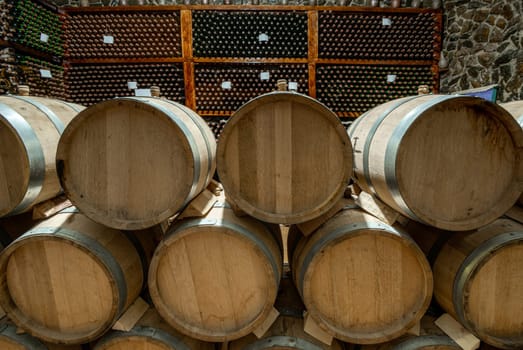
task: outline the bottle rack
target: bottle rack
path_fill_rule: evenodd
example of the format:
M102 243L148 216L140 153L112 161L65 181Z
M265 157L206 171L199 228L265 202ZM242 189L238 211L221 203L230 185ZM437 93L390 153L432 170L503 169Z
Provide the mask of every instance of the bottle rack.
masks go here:
M71 13L64 21L66 48L65 57L70 61L90 59L109 59L170 58L181 57L181 36L179 11L165 12L130 12L105 12L84 14L80 13Z
M184 92L183 67L181 63L134 63L100 64L67 64L65 72L65 79L68 83L68 87L71 101L87 106L116 97L134 96L134 92L128 84L136 83L137 88L148 88L152 86L159 86L164 97L183 104L185 103Z
M12 9L12 15L15 32L12 41L20 46L30 48L55 57L59 57L63 56L62 26L59 14L46 6L32 0L15 0Z
M179 5L175 6L141 6L64 8L66 60L71 67L96 64L100 66L139 63L177 67L185 88L176 95L161 94L182 102L219 126L221 119L226 118L250 98L275 89L275 79L285 78L298 83L298 92L307 94L323 102L341 117L356 117L376 105L401 96L417 94L418 85L428 85L433 92L438 92L439 80L438 63L441 45L442 10L419 8L376 8L372 7L257 5ZM89 18L112 18L114 24L110 30L102 26L89 38L89 30L80 30L83 26L74 26ZM111 33L114 41L112 49L85 54L80 51L94 40L99 46L105 34L100 31ZM160 26L154 27L159 18L169 18L161 38L155 33L145 46L131 38L138 32L141 38L162 30ZM69 79L70 89L78 93L88 87ZM115 42L132 42L132 49L119 49ZM140 26L132 25L130 19L143 15L144 21ZM114 93L91 98L89 103L93 103ZM130 33L133 26L136 33Z
M375 106L397 98L416 95L419 85L438 86L431 65L412 65L408 66L390 65L372 65L322 64L317 66L316 79L317 99L328 106L341 117L356 117Z
M285 79L297 83L303 93L308 94L308 66L303 64L237 63L233 64L219 63L211 64L195 63L195 83L196 109L201 115L210 116L227 116L231 114L249 100L261 94L273 91L278 79Z
M64 83L64 70L62 66L63 65L55 64L29 55L17 54L18 82L20 84L27 85L30 87L31 95L37 96L50 97L66 100L69 99L69 96L67 87Z
M0 39L0 46L2 53L0 60L0 93L17 93L17 85L25 84L30 86L32 95L68 99L67 91L63 77L62 56L63 52L62 29L61 15L56 7L40 0L5 0L0 5L0 16L2 20L2 31Z

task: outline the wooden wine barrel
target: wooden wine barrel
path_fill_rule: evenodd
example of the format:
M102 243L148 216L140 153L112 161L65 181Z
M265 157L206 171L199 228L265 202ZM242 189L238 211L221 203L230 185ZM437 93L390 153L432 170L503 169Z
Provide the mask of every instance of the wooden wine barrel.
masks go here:
M306 349L311 350L340 350L344 349L341 343L335 339L330 346L321 342L304 332L304 323L302 318L288 317L280 316L262 338L258 339L255 335L251 334L238 340L233 341L228 344L227 350L269 350L267 349L280 350Z
M499 219L479 230L434 236L435 231L431 228L426 230L417 226L417 238L434 242L433 248L429 250L435 258L433 267L434 281L434 296L438 303L467 329L483 341L499 348L508 349L523 349L523 304L522 300L523 276L523 225L508 219ZM412 227L407 229L412 232Z
M364 191L375 194L384 202L404 215L423 223L447 230L460 231L478 228L498 218L515 203L522 190L523 166L521 159L523 144L523 130L509 113L499 106L480 98L454 95L421 95L394 100L374 108L358 119L350 126L349 132L354 148L354 179Z
M270 229L259 221L249 217L237 217L225 203L217 203L205 218L183 220L169 229L164 239L157 248L150 265L148 285L152 301L163 318L178 331L200 340L217 342L236 339L246 335L259 327L266 319L272 310L277 294L282 271L282 252Z
M55 157L58 141L65 127L77 113L85 107L58 100L36 97L8 95L0 97L0 217L21 213L28 210L34 205L58 195L61 191L60 185L55 168Z
M81 345L73 345L69 346L45 343L26 333L17 334L17 327L12 324L6 322L0 326L0 349L5 350L82 350Z
M94 222L74 210L66 210L40 223L10 244L0 255L0 305L15 324L30 334L47 342L67 344L80 344L96 339L110 328L140 293L145 282L146 258L142 251L143 247L128 233L108 228Z
M57 167L60 180L67 196L82 212L93 220L113 228L132 230L150 227L167 219L175 214L208 185L215 171L216 142L212 133L203 119L187 107L164 99L133 97L124 97L99 103L84 110L68 125L60 139L57 154Z
M514 101L512 102L504 103L499 106L501 106L507 110L518 122L523 129L523 101ZM518 198L518 203L523 206L523 194Z
M112 331L108 333L99 340L92 350L130 350L134 349L145 350L214 350L214 344L196 340L178 333L165 322L154 309L149 309L145 314L130 331L126 332L120 331Z
M360 210L350 209L338 213L310 236L301 238L294 251L292 265L293 279L311 317L321 328L336 338L350 343L361 344L374 344L384 342L398 337L405 333L419 321L428 307L432 296L433 281L430 267L423 253L411 238L405 233L383 223L374 217Z
M246 213L266 222L285 224L299 223L318 217L330 209L342 196L352 172L352 149L350 141L343 126L335 114L322 104L308 96L289 92L273 92L258 97L250 101L237 110L228 121L220 137L217 153L218 173L228 197Z

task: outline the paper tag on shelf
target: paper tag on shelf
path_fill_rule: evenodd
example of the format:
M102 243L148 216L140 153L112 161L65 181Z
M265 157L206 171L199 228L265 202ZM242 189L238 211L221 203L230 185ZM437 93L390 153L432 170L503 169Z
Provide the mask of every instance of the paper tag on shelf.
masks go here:
M269 80L270 78L270 72L261 72L260 75L260 80L265 81Z
M133 81L131 81L127 83L128 89L137 89L137 82Z
M40 74L42 78L52 78L52 75L50 70L42 69L40 69Z
M226 90L230 90L232 88L232 84L231 81L223 81L221 84L221 88Z
M49 39L49 36L48 35L44 33L40 33L40 41L43 42L47 43Z
M385 26L391 26L392 24L392 20L389 18L384 17L383 19L382 17L382 25Z
M387 75L387 81L388 83L392 83L395 82L396 78L396 75L392 74L388 74L390 75Z
M106 44L113 44L114 42L114 37L110 35L104 35L103 38L103 43Z
M261 33L258 38L259 42L268 42L269 40L269 36L267 34L263 33Z
M135 96L144 97L151 97L151 90L149 89L135 89Z
M296 82L288 82L288 90L291 91L297 91L298 89L298 83Z

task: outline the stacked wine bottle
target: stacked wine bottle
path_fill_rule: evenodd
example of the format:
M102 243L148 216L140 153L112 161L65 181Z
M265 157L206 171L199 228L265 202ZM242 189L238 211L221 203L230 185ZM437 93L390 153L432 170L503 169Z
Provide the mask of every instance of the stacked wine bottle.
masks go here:
M232 112L251 99L261 94L275 90L277 79L283 79L297 83L298 91L304 94L308 94L308 66L304 64L217 64L213 65L199 64L195 66L196 106L198 111L219 112Z
M17 58L19 78L19 83L30 86L31 95L38 96L51 97L61 99L68 99L68 95L66 86L64 82L64 77L63 66L55 64L26 55L19 55Z
M216 117L206 117L205 120L212 131L217 141L219 141L219 138L224 128L227 121L227 119Z
M12 10L12 16L14 20L15 33L13 37L13 41L23 46L30 47L49 54L60 57L63 55L62 30L62 25L58 14L43 6L30 0L17 0Z
M163 64L112 64L72 65L66 69L66 79L69 83L71 101L87 106L109 99L116 97L129 96L134 96L135 92L131 83L136 83L136 87L140 89L147 89L153 86L159 86L162 96L174 101L184 103L185 101L183 70L181 64L161 63Z
M291 58L306 58L308 53L307 24L307 14L303 12L265 12L203 11L194 11L193 16L193 53L195 57L253 57L276 58L280 57Z
M334 59L374 59L397 60L432 60L437 32L437 23L435 14L430 12L393 14L364 14L326 11L319 14L319 57Z
M14 38L15 29L13 23L14 18L12 13L13 3L9 1L0 1L0 40L6 41L10 41Z
M180 20L179 11L167 12L91 13L70 13L65 19L66 56L71 59L114 58L181 57L181 43Z
M418 85L428 85L430 90L435 86L436 81L430 66L381 66L359 65L324 65L317 68L317 98L333 110L346 116L354 117L378 105L394 99L417 94Z

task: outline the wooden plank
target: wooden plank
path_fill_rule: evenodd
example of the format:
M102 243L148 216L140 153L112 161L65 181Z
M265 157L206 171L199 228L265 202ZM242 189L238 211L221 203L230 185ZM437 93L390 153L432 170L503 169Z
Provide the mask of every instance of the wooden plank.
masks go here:
M135 301L119 319L112 327L113 330L124 331L129 331L135 326L138 321L145 313L149 309L149 305L142 298L138 297Z
M208 213L213 206L217 202L218 198L210 191L206 189L195 198L188 205L176 219L179 220L184 218L195 217L201 217Z
M433 66L433 60L388 60L366 59L324 59L318 58L316 63L321 64L336 64L359 65L379 65L410 66Z
M308 82L309 94L311 97L316 98L316 65L315 63L318 57L318 12L310 10L308 13L308 63L309 61L308 70L309 78Z
M45 219L48 218L64 209L73 206L69 199L64 195L59 196L41 203L40 203L33 207L32 219L35 220Z
M183 62L183 58L179 57L155 57L151 58L101 58L79 59L67 59L67 64L108 64L123 63L127 64L140 63L179 63Z
M453 340L464 350L474 350L479 348L480 344L480 340L467 330L453 318L449 314L445 314L438 318L434 323Z
M257 338L261 338L269 329L279 316L279 311L273 307L271 311L268 315L264 322L256 329L252 332Z
M222 184L217 181L213 179L209 184L207 187L207 191L208 190L212 193L217 196L221 195L223 192L223 188Z
M196 63L280 63L285 64L290 63L303 64L307 64L308 62L307 58L241 58L237 57L225 58L200 57L199 57L192 59Z
M357 198L355 202L360 208L369 213L373 215L390 225L392 225L398 218L400 214L391 208L381 201L376 197L372 195L362 191Z
M333 336L321 329L319 325L312 319L308 313L307 312L304 316L304 331L308 334L312 336L316 339L328 345L331 345L333 340Z
M265 10L280 11L303 11L307 10L328 11L359 13L417 13L440 13L442 9L420 8L412 8L404 7L398 8L358 6L312 6L304 5L300 6L294 5L223 5L165 5L159 6L151 5L147 5L99 7L66 7L60 8L67 13L113 12L167 12L187 9L194 10L249 11Z
M186 9L181 10L180 18L182 45L182 55L184 62L184 67L185 99L185 105L190 108L196 111L195 73L194 68L194 63L192 62L193 56L192 45L193 47L192 36L192 12Z

